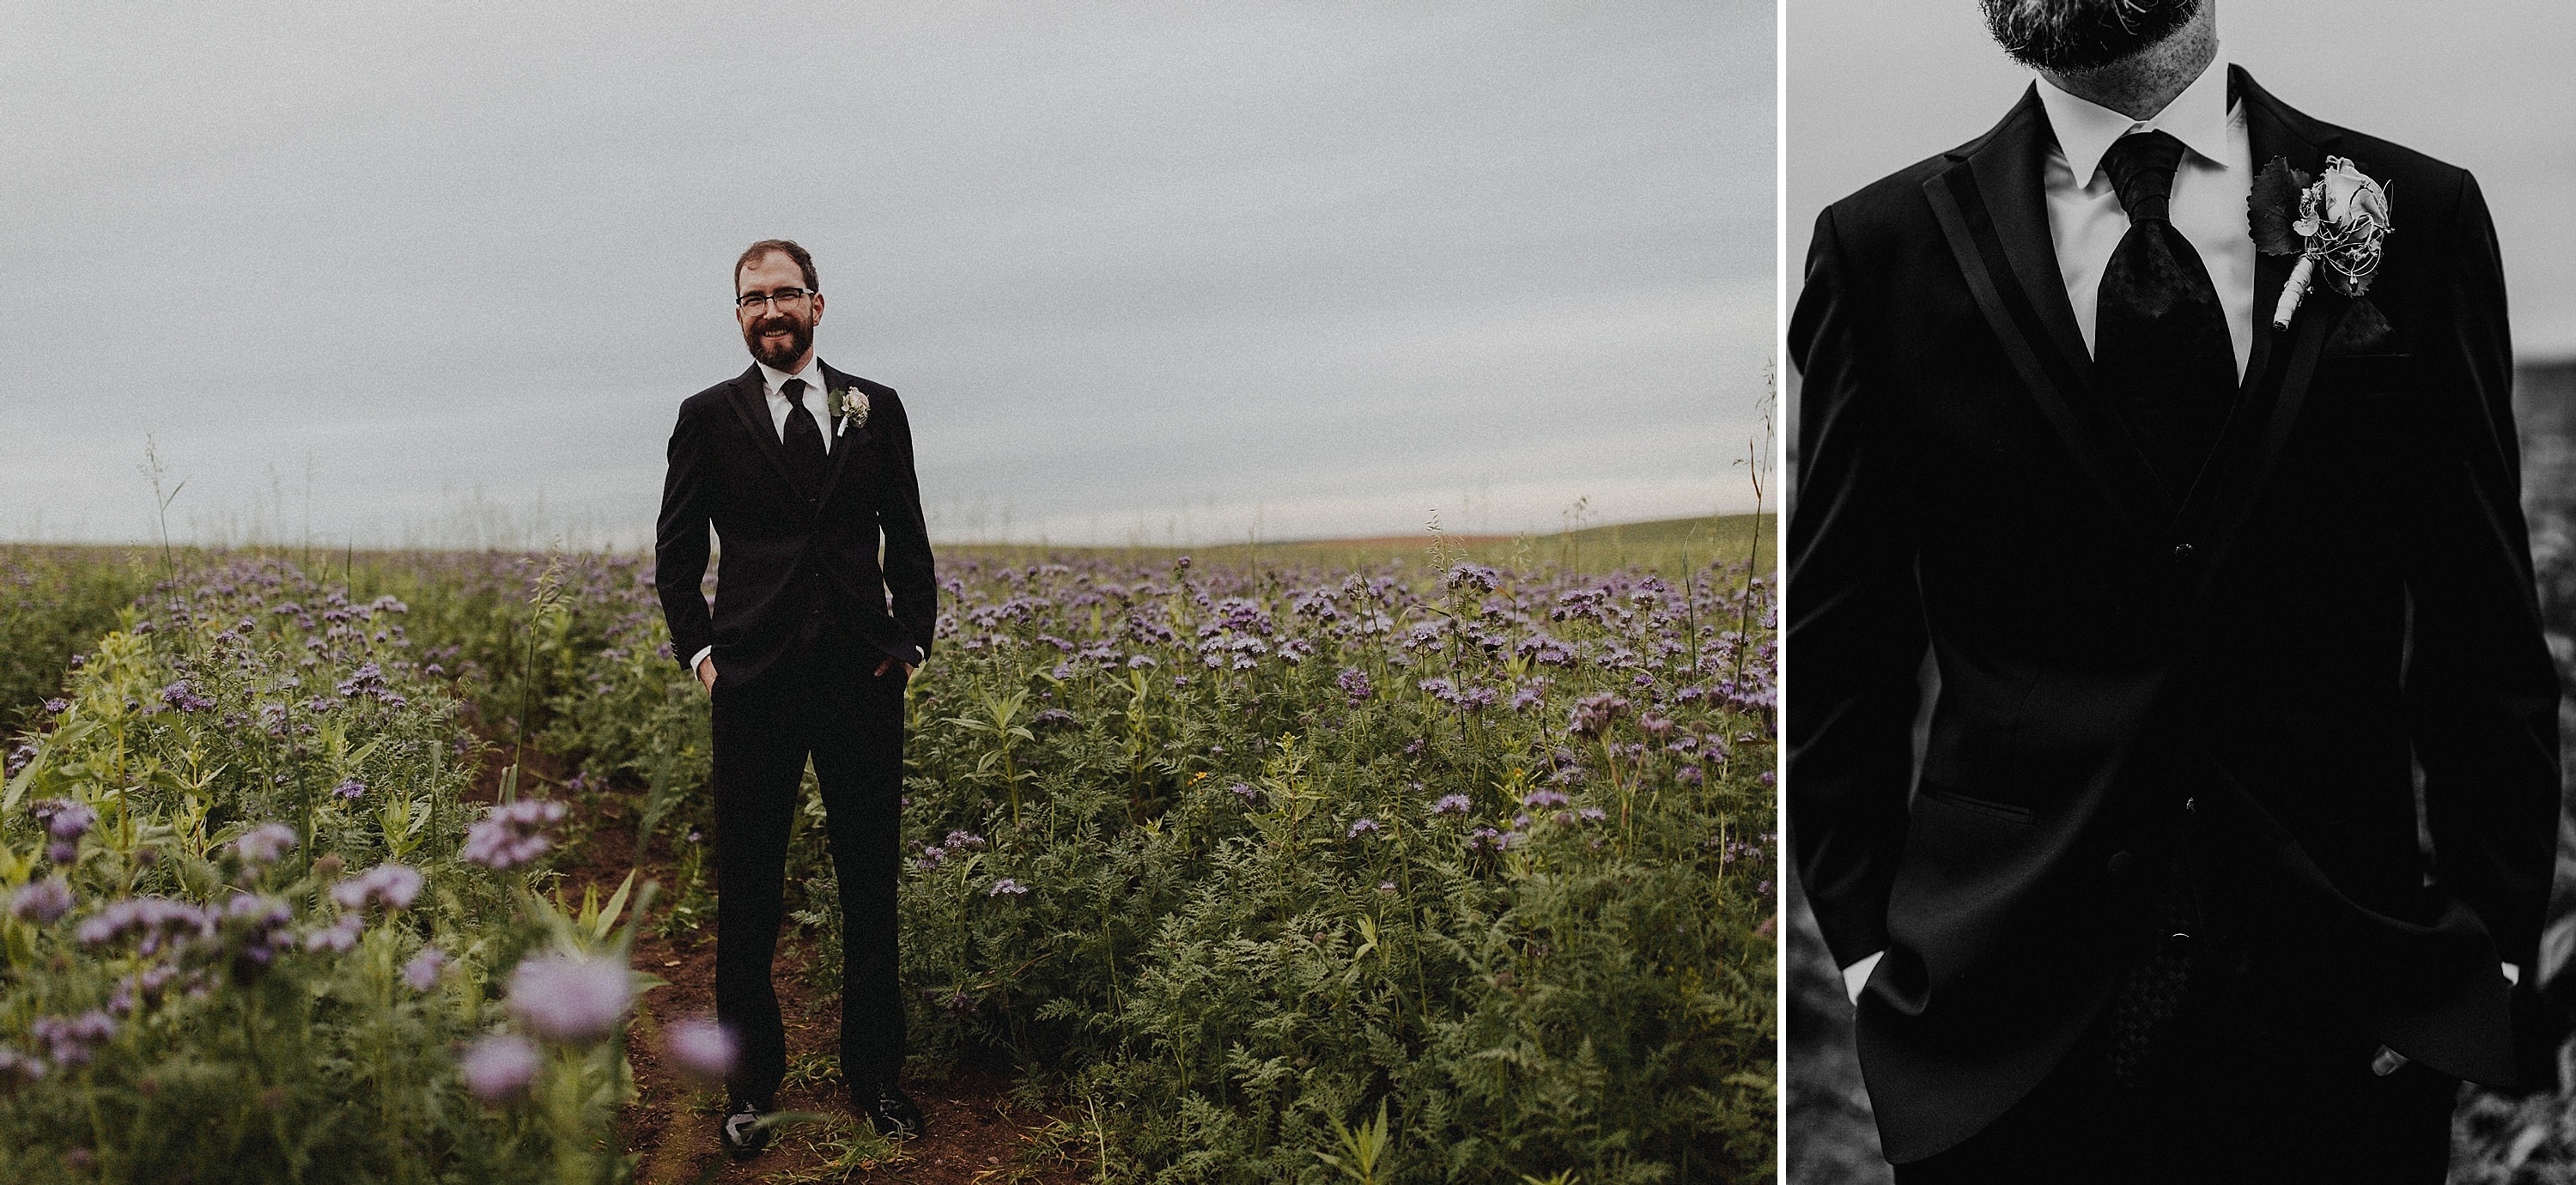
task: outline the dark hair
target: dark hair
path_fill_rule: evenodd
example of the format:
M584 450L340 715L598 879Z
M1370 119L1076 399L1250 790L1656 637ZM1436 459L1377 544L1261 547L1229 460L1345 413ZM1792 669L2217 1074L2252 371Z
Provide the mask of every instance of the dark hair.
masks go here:
M793 241L782 239L769 239L754 243L738 257L734 272L738 292L741 271L750 263L772 252L786 254L800 269L805 287L809 290L820 291L816 271L809 252Z

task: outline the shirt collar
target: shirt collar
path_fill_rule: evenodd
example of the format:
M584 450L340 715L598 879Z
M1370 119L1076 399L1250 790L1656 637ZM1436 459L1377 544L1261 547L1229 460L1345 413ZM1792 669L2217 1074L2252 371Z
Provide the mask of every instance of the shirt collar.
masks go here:
M2228 159L2227 71L2224 61L2214 57L2202 74L2153 118L2140 121L2064 91L2044 77L2039 77L2037 91L2061 150L2077 183L2088 187L2111 143L2134 130L2163 130L2205 160L2224 167Z
M763 362L756 361L764 377L766 393L776 395L782 393L783 384L790 378L804 378L808 392L823 392L827 386L820 372L819 357L809 358L803 371L793 374L774 368Z

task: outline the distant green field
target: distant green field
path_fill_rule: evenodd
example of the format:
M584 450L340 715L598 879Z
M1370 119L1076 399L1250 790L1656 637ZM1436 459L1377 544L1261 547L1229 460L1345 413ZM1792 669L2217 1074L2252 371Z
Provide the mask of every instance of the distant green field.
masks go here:
M1670 575L1718 561L1740 563L1751 555L1758 571L1769 572L1776 566L1777 516L1767 513L1682 518L1516 536L1432 536L1246 543L1196 547L1075 547L1054 545L950 544L940 551L996 555L1033 561L1051 554L1105 555L1134 560L1183 555L1227 564L1268 562L1338 566L1399 561L1411 566L1428 563L1436 545L1460 560L1595 571L1635 566Z

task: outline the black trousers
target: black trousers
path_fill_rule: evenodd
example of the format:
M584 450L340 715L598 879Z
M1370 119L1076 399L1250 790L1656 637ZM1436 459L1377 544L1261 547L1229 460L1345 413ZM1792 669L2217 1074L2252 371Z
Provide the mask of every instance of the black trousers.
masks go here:
M1895 1167L1897 1185L2174 1182L2215 1183L2380 1182L2437 1185L2447 1179L2451 1121L2459 1082L2413 1062L2381 1077L2370 1066L2379 1044L2354 1019L2316 996L2259 991L2203 993L2191 1003L2178 1044L2153 1076L2124 1083L2109 1070L2099 1027L2031 1094L1982 1132L1926 1160Z
M819 783L844 922L841 1049L843 1075L855 1089L896 1074L904 1055L904 1013L898 982L896 908L904 719L902 666L872 674L883 657L868 647L824 642L781 660L750 686L733 687L720 674L712 693L717 884L717 1013L742 1046L727 1088L735 1100L769 1105L786 1069L785 1034L771 973L783 911L785 858L804 768L810 754Z

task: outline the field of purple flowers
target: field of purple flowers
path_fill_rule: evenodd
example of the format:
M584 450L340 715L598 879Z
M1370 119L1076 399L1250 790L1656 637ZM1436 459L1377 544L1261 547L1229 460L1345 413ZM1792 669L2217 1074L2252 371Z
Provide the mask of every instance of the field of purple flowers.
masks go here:
M598 1145L626 1071L620 1022L635 988L612 909L569 913L530 890L527 876L561 807L530 800L488 812L463 801L475 745L444 672L407 633L408 606L391 594L360 602L281 563L242 559L154 586L79 655L10 750L0 805L0 1095L0 1180L611 1180L619 1162Z
M1737 564L1598 575L1450 556L1425 564L1346 568L971 554L946 560L938 650L910 687L903 967L914 1005L915 1061L1001 1066L1080 1117L1079 1143L1100 1180L1629 1182L1769 1178L1774 1132L1774 587ZM327 582L272 561L206 559L144 598L130 628L98 640L15 752L0 833L0 883L11 891L0 975L0 1045L26 1066L0 1105L0 1177L215 1180L248 1155L390 1179L613 1179L626 1165L606 1121L631 1092L619 1019L651 976L623 970L633 926L685 933L712 924L704 699L668 653L646 565L620 556L394 556ZM547 798L610 795L680 855L658 890L578 909L543 893ZM573 786L492 809L464 800L476 739L520 737L574 767ZM801 827L792 857L817 984L837 982L838 919L819 827ZM716 1064L723 1042L681 1033L667 1061Z

